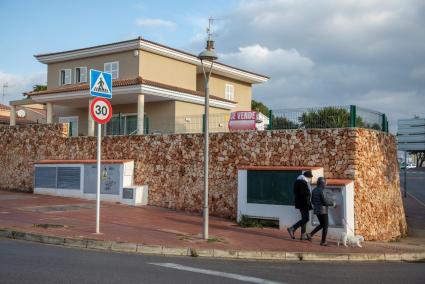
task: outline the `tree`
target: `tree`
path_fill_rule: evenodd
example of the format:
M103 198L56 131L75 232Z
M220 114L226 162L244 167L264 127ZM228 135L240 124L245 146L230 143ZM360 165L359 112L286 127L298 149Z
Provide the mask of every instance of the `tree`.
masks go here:
M416 151L412 152L413 156L414 154L416 158L416 164L417 162L416 166L418 167L422 167L425 161L425 151Z
M267 116L269 115L269 108L261 102L253 100L251 102L251 109L262 113Z
M299 119L301 126L307 128L342 128L350 126L350 112L344 108L332 107L326 107L316 110L310 110L303 113ZM363 127L367 128L380 129L380 126L376 123L372 125L366 124L361 117L357 116L356 119L356 127Z
M350 113L345 109L341 108L330 107L326 107L318 110L311 110L307 112L303 113L299 120L302 126L306 128L341 128L349 126Z
M273 119L273 129L295 129L299 128L299 126L298 124L291 121L285 117L272 115Z
M35 91L35 92L47 90L47 85L37 85L39 84L33 86L33 91Z

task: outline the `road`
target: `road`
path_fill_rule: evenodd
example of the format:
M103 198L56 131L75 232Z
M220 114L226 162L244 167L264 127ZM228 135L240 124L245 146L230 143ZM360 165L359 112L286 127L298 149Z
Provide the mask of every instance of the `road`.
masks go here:
M261 283L410 283L425 283L425 263L330 263L272 262L227 260L181 257L168 257L115 253L78 249L5 239L0 239L0 283L151 283Z
M417 168L407 169L407 192L422 203L425 207L425 168L415 169ZM400 179L401 187L404 188L404 170L400 170Z

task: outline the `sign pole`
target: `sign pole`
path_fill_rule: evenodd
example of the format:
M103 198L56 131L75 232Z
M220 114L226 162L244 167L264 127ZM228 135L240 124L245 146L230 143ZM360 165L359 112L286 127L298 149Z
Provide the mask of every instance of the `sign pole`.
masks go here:
M101 180L101 142L102 136L101 129L101 125L109 122L112 116L112 106L108 99L112 99L112 74L92 69L90 69L90 95L96 97L90 104L90 114L94 121L97 122L98 127L97 136L97 170L96 193L96 234L100 234L100 202L101 194L100 196Z
M101 172L101 125L102 124L98 123L97 144L97 180L96 201L96 233L99 234L100 232L100 188L101 178L100 180Z
M404 154L404 196L406 199L407 195L407 151L405 151Z

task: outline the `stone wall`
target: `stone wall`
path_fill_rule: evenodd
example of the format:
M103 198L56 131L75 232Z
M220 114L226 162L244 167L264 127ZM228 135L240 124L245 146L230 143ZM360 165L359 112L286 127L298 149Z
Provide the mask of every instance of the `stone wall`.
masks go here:
M370 240L389 240L399 238L406 233L406 224L399 186L398 170L395 138L376 130L348 129L318 129L230 133L211 133L209 182L210 192L210 214L235 219L237 207L237 167L243 165L320 166L324 168L325 176L329 178L355 179L355 199L356 231ZM196 212L200 212L202 207L203 177L203 136L199 134L178 134L174 135L126 136L105 137L102 143L102 159L135 159L135 184L149 184L149 204L159 206ZM33 191L33 162L42 159L95 159L96 149L96 139L92 137L67 138L67 126L58 124L6 127L0 128L0 167L0 188L21 191Z
M396 239L407 234L407 225L401 196L399 174L399 166L397 160L397 144L395 136L391 135L387 135L379 131L372 131L364 129L356 129L356 159L355 164L356 170L355 179L355 211L356 231L367 236L367 239L380 240ZM400 232L400 235L394 234L394 232Z

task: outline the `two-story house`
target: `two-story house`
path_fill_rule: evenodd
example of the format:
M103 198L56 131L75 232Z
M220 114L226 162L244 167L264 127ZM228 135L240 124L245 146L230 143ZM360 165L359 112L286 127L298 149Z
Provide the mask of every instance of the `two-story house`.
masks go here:
M88 113L89 105L92 98L89 94L89 69L95 69L110 72L113 78L113 97L111 101L114 115L110 122L104 127L106 135L123 134L138 134L160 132L175 132L189 130L189 125L193 124L192 117L202 117L204 110L204 81L201 62L195 55L140 38L131 40L67 51L35 55L38 61L47 65L47 91L27 92L28 99L21 101L46 104L47 115L46 119L47 123L62 122L71 122L73 135L86 135L93 136L95 132L95 124ZM217 62L214 64L210 81L210 116L228 114L232 111L251 110L252 84L267 82L268 77ZM13 113L19 102L16 101L11 104ZM225 132L226 125L222 125Z

